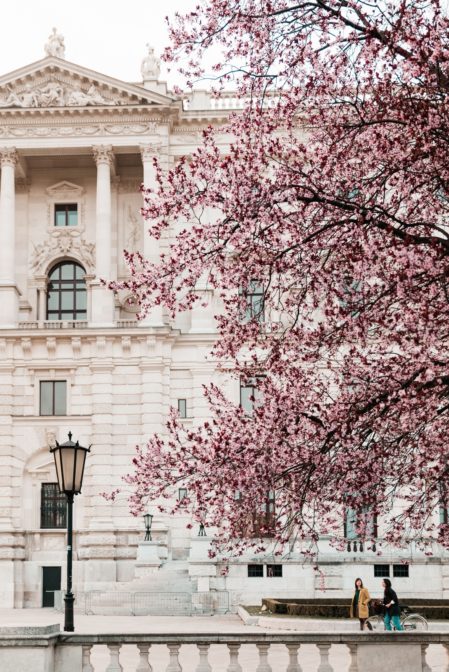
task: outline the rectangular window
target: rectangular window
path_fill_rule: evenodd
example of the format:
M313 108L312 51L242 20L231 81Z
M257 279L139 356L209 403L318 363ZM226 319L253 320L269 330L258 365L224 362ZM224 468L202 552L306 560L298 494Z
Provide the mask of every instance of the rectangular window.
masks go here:
M180 418L187 418L187 400L185 399L178 399L178 410Z
M41 522L40 527L44 529L62 529L66 528L66 518L67 500L65 495L59 491L59 487L57 483L42 483L41 488Z
M263 565L259 564L255 565L248 565L248 577L251 578L259 578L263 577Z
M407 564L394 564L393 567L393 577L398 578L408 578L409 576L409 565Z
M187 498L188 494L187 488L179 488L178 491L178 501L182 501Z
M262 394L258 388L259 383L263 380L264 376L253 376L246 381L240 380L240 405L248 415L252 415L254 408L256 408L262 404L263 398Z
M259 322L263 322L265 317L264 312L264 286L257 280L252 279L246 288L240 290L240 294L244 299L244 311L242 317L242 321L245 323L254 320Z
M40 416L63 416L67 414L66 401L66 381L40 381Z
M78 204L55 204L54 217L54 226L59 227L77 226L78 222Z
M359 539L359 530L363 531L363 535L364 539L377 538L377 516L371 512L373 511L367 506L358 511L350 507L347 508L345 513L344 528L344 536L348 542Z
M374 565L374 577L379 578L385 578L390 576L390 567L389 565L381 564L383 565L379 564L378 565Z
M270 578L278 578L283 576L283 570L282 572L283 566L280 564L277 564L273 565L267 565L266 575Z

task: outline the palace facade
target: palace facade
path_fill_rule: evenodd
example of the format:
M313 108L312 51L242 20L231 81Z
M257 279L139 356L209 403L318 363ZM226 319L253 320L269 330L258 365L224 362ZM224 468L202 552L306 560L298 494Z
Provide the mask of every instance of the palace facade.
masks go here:
M339 597L350 594L355 576L362 576L367 585L380 589L381 576L391 576L401 594L449 597L449 570L446 556L437 549L432 559L411 550L378 556L350 538L345 553L333 552L323 539L320 565L324 579L293 550L285 560L247 556L231 561L226 577L219 562L210 561L206 552L210 540L187 528L187 518L154 515L151 544L145 544L143 521L130 516L124 497L109 503L99 493L121 485L121 477L130 470L135 446L163 428L170 406L177 406L187 426L208 417L201 386L215 379L238 404L241 393L237 382L223 379L206 356L214 340L213 299L208 309L199 308L170 320L162 309L154 309L144 321L136 321L136 308L125 291L115 297L101 283L99 278L122 279L128 277L122 250L141 250L149 259L157 259L163 245L148 237L140 213L140 185L154 185L153 156L157 156L168 169L194 149L205 126L224 124L229 110L238 108L238 101L229 93L218 101L197 90L188 102L169 92L159 78L159 65L151 49L142 64L142 81L135 83L124 82L66 61L63 40L55 31L46 46L45 58L0 77L0 591L1 606L32 607L52 605L55 593L65 586L65 502L58 493L50 446L67 440L68 430L83 445L93 444L86 466L83 493L75 501L74 592L230 592L232 602L259 600L262 596L323 596L320 587Z

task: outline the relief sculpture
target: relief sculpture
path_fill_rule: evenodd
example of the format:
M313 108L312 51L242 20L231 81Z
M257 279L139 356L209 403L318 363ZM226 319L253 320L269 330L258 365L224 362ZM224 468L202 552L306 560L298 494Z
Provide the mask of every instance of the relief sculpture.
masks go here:
M122 104L117 100L110 100L104 97L95 85L91 84L88 90L84 91L80 88L72 88L66 87L58 81L51 81L43 86L34 88L28 83L22 91L15 91L10 86L6 87L6 92L0 99L0 107L18 107L22 108L39 107L84 106L113 105Z

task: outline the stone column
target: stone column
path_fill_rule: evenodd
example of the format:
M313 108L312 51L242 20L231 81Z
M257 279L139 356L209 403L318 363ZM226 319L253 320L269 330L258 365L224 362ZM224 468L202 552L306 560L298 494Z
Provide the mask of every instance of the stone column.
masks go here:
M156 188L157 184L156 179L156 171L153 162L154 157L160 152L161 145L143 145L140 147L143 166L143 183L145 188ZM151 237L148 233L148 229L149 223L143 219L143 248L142 252L144 257L154 264L160 262L160 241ZM154 306L145 319L140 322L140 326L145 327L150 326L155 327L164 326L163 310L162 306Z
M19 158L15 148L0 148L1 181L0 186L0 298L2 309L0 313L0 328L14 327L18 320L18 292L15 282L15 268L16 264L15 255L15 167Z
M46 319L46 310L47 288L47 276L39 276L36 280L37 298L37 302L36 319L41 325Z
M111 281L111 261L112 255L111 234L111 167L114 159L111 145L99 145L93 147L93 153L97 168L96 215L96 279L92 284L92 304L91 323L96 326L112 326L114 319L114 295L107 287L101 285L101 280Z

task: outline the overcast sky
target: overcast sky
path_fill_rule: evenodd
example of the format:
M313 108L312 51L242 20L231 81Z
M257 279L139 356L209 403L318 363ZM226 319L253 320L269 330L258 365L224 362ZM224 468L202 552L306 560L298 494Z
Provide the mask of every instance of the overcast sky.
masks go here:
M0 42L0 75L45 57L44 46L53 26L64 36L66 48L66 59L73 62L126 81L140 81L140 64L146 52L146 42L150 43L159 55L168 40L164 16L189 10L195 4L193 0L126 0L119 2L112 0L22 0L14 2L6 1L1 3ZM169 82L173 83L175 77L169 76ZM163 66L161 78L165 79Z

